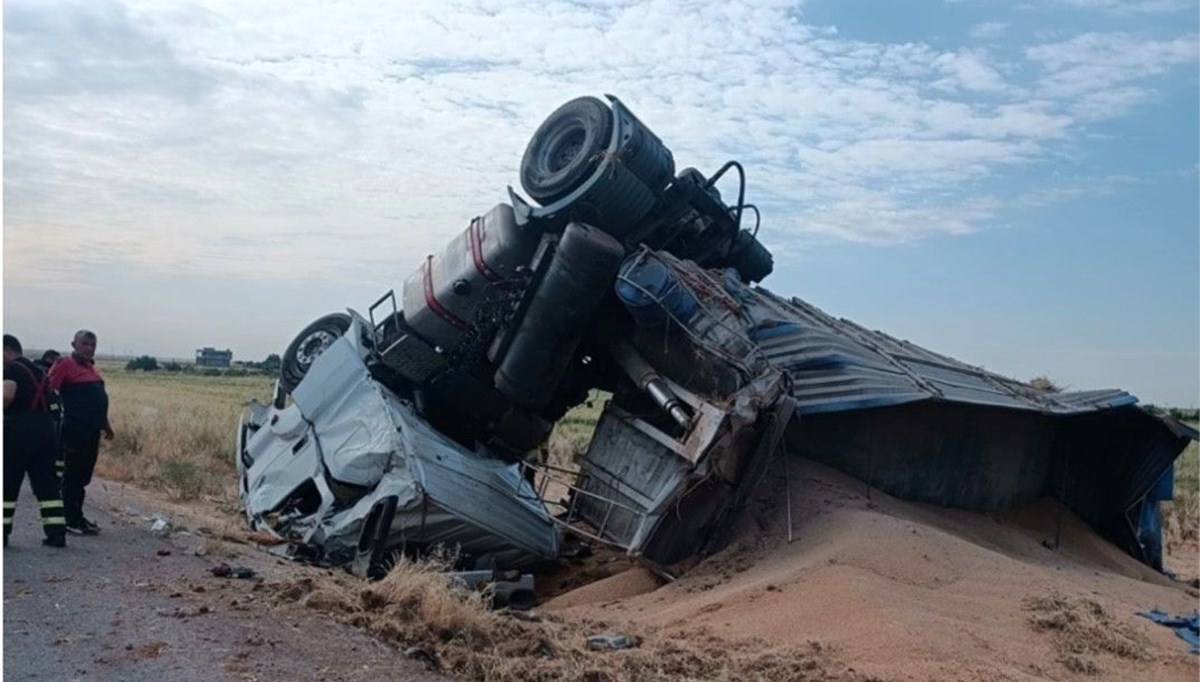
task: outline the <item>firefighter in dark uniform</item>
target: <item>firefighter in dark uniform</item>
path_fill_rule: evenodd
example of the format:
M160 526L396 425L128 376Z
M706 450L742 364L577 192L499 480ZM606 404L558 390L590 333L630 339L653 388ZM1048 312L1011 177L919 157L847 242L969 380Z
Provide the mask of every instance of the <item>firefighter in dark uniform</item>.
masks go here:
M35 360L32 362L45 372L48 373L50 369L60 357L60 353L54 350L45 350L40 360Z
M56 390L51 390L48 397L50 409L55 418L56 436L56 450L55 471L61 485L64 469L64 455L60 436L62 419L61 400ZM39 360L31 361L48 375L50 370L60 357L60 352L50 349L44 352Z
M6 547L12 530L17 500L24 477L28 473L32 489L39 503L45 537L43 544L54 547L65 547L65 516L58 480L54 470L57 447L55 418L49 410L48 394L50 390L48 379L38 367L22 356L22 344L14 337L6 333L3 337L4 369L3 377L4 399L4 462L3 539Z

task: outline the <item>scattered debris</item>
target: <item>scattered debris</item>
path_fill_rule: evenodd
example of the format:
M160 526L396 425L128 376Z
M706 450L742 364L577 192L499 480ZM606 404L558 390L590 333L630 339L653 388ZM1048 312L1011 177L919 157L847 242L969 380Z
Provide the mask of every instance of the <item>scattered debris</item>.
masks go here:
M539 614L531 610L511 610L504 613L509 617L521 621L531 623L541 623L546 620Z
M559 559L582 560L591 557L594 552L592 545L580 542L576 542L562 548L559 555Z
M618 634L604 633L587 637L587 645L589 649L596 651L629 649L638 647L641 643L641 638L624 634Z
M490 596L490 603L493 608L506 608L517 611L523 611L533 608L537 602L534 586L534 578L530 573L523 574L518 571L460 571L445 573L448 583L456 588L485 593Z
M157 556L169 556L172 554L171 550L165 549L160 549L156 551Z
M170 521L164 518L155 516L150 527L151 532L161 537L164 537L170 534Z
M1172 616L1156 608L1148 612L1138 614L1158 624L1172 628L1176 635L1189 644L1191 653L1200 654L1200 613L1195 612L1189 616Z
M211 567L208 572L217 577L240 579L252 579L257 577L257 573L252 569L242 566L232 567L224 561Z
M439 663L436 653L432 653L421 647L411 646L404 650L404 655L408 658L424 662L429 669L434 670L438 669Z

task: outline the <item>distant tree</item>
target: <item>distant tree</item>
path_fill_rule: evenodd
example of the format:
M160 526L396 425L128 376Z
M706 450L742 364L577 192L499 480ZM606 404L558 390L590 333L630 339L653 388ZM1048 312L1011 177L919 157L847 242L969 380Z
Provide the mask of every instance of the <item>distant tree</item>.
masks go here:
M1186 409L1173 407L1168 410L1169 415L1173 418L1181 421L1192 422L1200 421L1200 409Z
M1052 380L1045 376L1037 376L1029 381L1030 385L1037 390L1049 393L1061 393L1063 389Z
M136 370L149 371L157 371L159 367L157 360L153 356L143 355L129 361L126 365L126 370L132 371Z
M169 372L180 372L183 370L183 366L179 363L175 361L169 361L163 364L162 369Z
M278 373L281 367L281 357L277 354L273 353L268 355L264 361L260 365L260 369L265 373L271 374Z

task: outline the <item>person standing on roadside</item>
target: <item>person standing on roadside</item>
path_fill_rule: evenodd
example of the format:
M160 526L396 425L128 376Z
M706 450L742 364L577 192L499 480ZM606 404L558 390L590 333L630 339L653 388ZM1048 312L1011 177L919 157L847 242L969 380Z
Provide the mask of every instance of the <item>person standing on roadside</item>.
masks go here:
M64 469L62 481L62 494L65 511L67 531L81 535L97 535L100 527L83 516L83 509L86 486L90 483L97 460L101 433L110 441L114 435L108 417L108 399L103 379L95 366L96 334L87 330L79 330L72 341L72 354L57 361L50 371L50 386L59 392L63 404L62 439L64 451Z
M63 475L64 463L60 436L62 415L60 399L56 391L50 389L48 397L49 408L55 420L55 447L56 451L55 466L55 471L61 489L61 480ZM60 357L60 353L52 348L44 351L40 359L32 362L37 366L48 376L50 370Z
M13 335L3 334L4 368L3 372L4 418L3 545L7 547L13 526L16 505L22 483L27 473L35 496L38 500L45 536L43 544L55 547L65 547L64 507L54 469L54 461L57 455L57 441L54 418L48 408L49 382L41 369L24 357L21 343Z
M51 349L44 352L39 360L35 360L32 362L45 372L48 373L50 369L57 361L60 357L60 352Z

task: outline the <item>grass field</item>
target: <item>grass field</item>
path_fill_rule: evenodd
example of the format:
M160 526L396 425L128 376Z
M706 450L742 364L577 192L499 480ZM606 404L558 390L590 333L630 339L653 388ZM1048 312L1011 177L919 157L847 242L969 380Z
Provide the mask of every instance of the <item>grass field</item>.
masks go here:
M592 391L587 401L568 412L555 426L548 441L548 462L556 466L571 469L578 469L578 461L585 452L603 408L610 395L599 391Z
M1166 543L1194 542L1200 539L1200 444L1193 441L1176 461L1174 490L1175 500L1163 506L1165 538Z
M216 377L160 372L128 372L118 365L102 367L110 398L110 417L116 436L113 441L104 443L96 474L108 479L132 483L148 489L163 491L180 500L214 497L227 502L237 498L234 457L236 427L240 414L249 400L269 401L273 379L266 376Z

